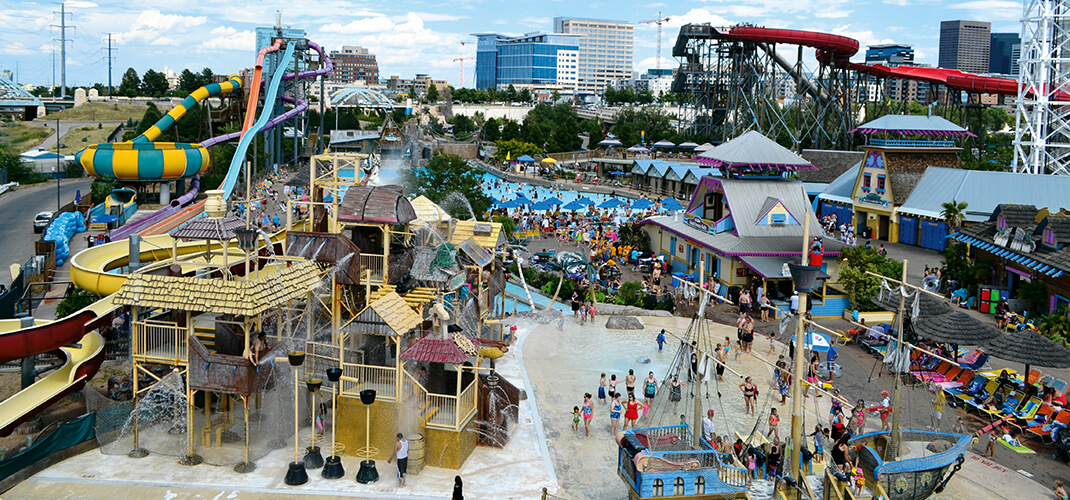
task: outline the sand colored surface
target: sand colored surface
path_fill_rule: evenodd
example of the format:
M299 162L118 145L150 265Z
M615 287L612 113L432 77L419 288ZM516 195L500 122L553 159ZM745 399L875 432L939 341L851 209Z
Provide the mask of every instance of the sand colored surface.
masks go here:
M398 489L393 477L394 465L379 461L380 482L364 486L353 481L359 459L344 457L347 477L333 482L321 478L318 471L310 471L310 483L295 488L282 484L287 462L292 459L292 450L277 450L258 461L255 473L237 474L228 467L180 467L172 457L152 456L142 459L103 455L98 449L70 459L37 474L5 494L5 498L202 498L225 499L260 498L329 498L348 496L367 498L449 498L454 475L460 474L465 482L465 498L507 499L540 498L543 486L555 497L573 500L627 498L627 489L616 473L616 448L609 431L608 406L599 405L596 398L590 438L584 437L582 424L575 434L571 429L571 407L582 405L584 391L597 395L599 373L617 374L624 391L623 377L631 367L640 380L651 370L660 381L664 379L677 349L673 341L659 354L654 339L661 327L682 335L690 321L683 318L643 318L646 330L606 330L604 316L582 327L569 316L560 325L520 325L518 345L496 364L501 375L527 391L528 399L520 404L519 420L506 449L479 447L460 471L430 468L409 479L408 488ZM724 384L709 384L709 397L701 390L704 407L716 410L715 423L719 434L749 433L759 420L758 429L767 430L766 417L771 406L777 407L781 417L780 432L782 439L790 430L790 401L782 407L769 387L772 370L758 359L765 358L769 343L758 341L755 355L730 356L729 367L752 376L761 390L757 416L745 415L738 377L726 373ZM937 499L980 498L1045 498L1049 491L1027 477L969 453L965 465ZM830 397L811 397L806 400L808 428L819 420L826 425ZM657 401L641 426L675 423L680 419L662 407L664 398ZM759 480L749 491L754 500L769 498L770 483ZM734 327L710 324L716 338L735 337ZM867 423L875 431L880 421L874 417ZM774 359L786 348L778 344ZM692 411L680 409L690 420Z

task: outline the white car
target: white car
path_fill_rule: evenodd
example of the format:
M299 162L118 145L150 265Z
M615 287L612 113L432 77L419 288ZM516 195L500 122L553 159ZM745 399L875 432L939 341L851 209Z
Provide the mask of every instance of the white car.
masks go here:
M43 232L47 227L52 219L54 212L52 211L42 211L37 214L34 218L33 223L34 232L39 233Z

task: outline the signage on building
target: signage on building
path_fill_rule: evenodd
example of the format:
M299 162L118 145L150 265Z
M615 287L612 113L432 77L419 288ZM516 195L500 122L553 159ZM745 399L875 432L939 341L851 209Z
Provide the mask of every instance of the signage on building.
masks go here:
M707 224L702 218L691 216L689 216L684 219L685 224L695 229L708 233L710 232L709 224Z
M858 198L859 202L887 207L889 203L885 200L881 198L878 194L874 193L870 193L865 195Z

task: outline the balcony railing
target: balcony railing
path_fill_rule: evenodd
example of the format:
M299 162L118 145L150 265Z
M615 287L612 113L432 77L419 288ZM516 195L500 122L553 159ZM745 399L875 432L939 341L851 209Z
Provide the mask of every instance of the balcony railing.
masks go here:
M362 253L360 256L360 264L362 272L367 270L367 279L374 284L381 284L385 282L386 276L385 258L383 255L371 254L366 254Z
M385 367L368 365L344 363L341 381L341 396L358 397L361 391L369 389L375 390L377 394L377 400L390 401L396 401L396 378L397 370L392 367Z
M133 335L132 356L138 360L180 365L185 364L187 359L187 329L172 322L146 320L133 323Z
M867 144L875 146L900 147L925 147L929 148L940 147L956 147L955 142L950 140L914 140L892 139L870 138Z
M473 417L477 409L477 382L472 382L459 396L430 393L408 372L404 372L404 378L402 384L402 400L414 402L419 417L424 420L427 427L437 428L458 431Z

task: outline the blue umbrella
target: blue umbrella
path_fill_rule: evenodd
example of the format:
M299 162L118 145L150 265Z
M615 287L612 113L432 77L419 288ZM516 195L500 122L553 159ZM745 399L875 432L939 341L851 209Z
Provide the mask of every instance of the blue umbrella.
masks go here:
M599 205L599 208L608 209L613 209L618 208L624 205L622 201L616 198L611 198Z
M517 197L514 201L518 202L519 204L526 205L530 205L535 203L523 195L522 194L517 196Z
M615 176L618 175L622 175L626 172L624 172L620 170L616 170L608 174L613 175Z
M541 210L539 211L552 210L554 205L549 203L547 199L534 204L530 208L533 210Z
M552 205L560 205L564 202L556 197L552 197L544 201Z
M517 158L516 157L516 161L521 162L534 162L535 160L534 158L528 155L524 155Z
M645 210L653 207L654 203L648 199L642 198L632 203L632 204L629 208L636 210Z
M663 210L673 210L675 211L684 210L684 207L674 198L669 197L661 201Z
M524 205L518 201L520 200L510 200L500 204L502 208L510 209L519 208Z
M502 202L492 196L491 195L490 200L492 205L495 206L501 206Z
M595 202L585 197L581 197L574 201L578 203L589 206L594 206Z
M576 200L571 202L567 204L562 207L563 209L572 211L581 210L585 209L585 205Z

